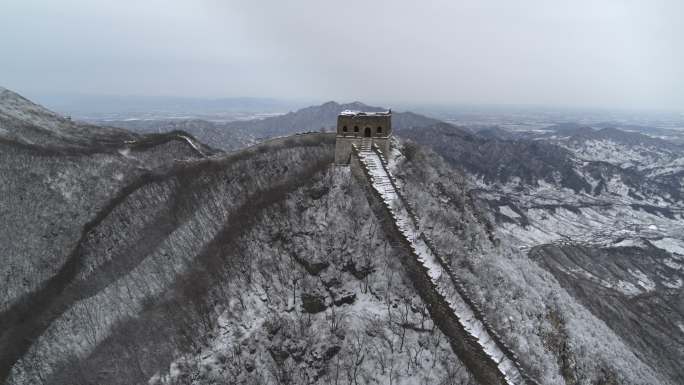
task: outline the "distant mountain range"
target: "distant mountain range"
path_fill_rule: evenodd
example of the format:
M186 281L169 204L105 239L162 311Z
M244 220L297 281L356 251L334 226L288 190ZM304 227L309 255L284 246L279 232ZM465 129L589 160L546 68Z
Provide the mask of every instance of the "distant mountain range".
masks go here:
M224 150L233 150L273 137L305 132L334 131L336 126L337 117L342 110L379 111L387 109L370 106L357 102L341 104L331 101L318 106L312 106L277 116L261 119L220 123L201 120L143 120L107 121L103 123L143 133L155 133L182 130L191 134L203 142ZM409 112L393 112L393 128L398 129L416 127L422 127L437 123L438 120Z
M681 160L682 146L677 143L635 132L629 132L610 127L598 129L573 123L551 125L540 131L509 131L496 127L475 131L410 112L393 112L393 126L397 134L433 148L446 159L491 182L506 182L516 177L526 184L535 184L539 181L556 183L576 191L598 194L607 188L609 180L619 175L634 196L644 196L658 190L672 199L681 199L684 193L677 166ZM273 137L289 135L300 132L335 131L337 114L346 109L369 111L386 110L381 107L369 106L359 102L341 104L331 101L318 106L312 106L282 115L254 120L218 123L199 120L143 121L119 121L106 123L144 133L154 133L180 130L188 132L203 142L227 151L236 149ZM580 161L592 161L581 166Z

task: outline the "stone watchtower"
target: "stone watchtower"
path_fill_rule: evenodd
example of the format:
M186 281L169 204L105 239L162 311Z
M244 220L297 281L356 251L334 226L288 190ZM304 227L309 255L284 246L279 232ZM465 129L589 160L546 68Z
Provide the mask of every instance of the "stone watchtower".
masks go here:
M335 154L335 163L342 165L349 164L352 151L352 144L356 144L360 148L364 145L369 146L376 145L387 159L389 158L390 146L390 137L392 132L391 119L391 110L383 112L364 112L345 110L338 115Z

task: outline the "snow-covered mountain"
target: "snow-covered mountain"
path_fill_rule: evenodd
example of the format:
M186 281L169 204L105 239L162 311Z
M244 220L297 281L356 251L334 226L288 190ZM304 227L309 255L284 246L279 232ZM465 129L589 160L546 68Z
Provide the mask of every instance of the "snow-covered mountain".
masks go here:
M331 168L333 136L324 134L295 135L230 154L214 153L186 133L176 132L149 136L128 133L118 141L99 142L95 132L91 150L60 147L60 151L47 151L56 146L47 139L38 143L12 137L0 142L2 171L0 206L5 225L0 229L2 296L0 311L0 379L6 384L167 383L331 383L335 377L363 381L442 382L455 377L469 382L469 374L427 312L425 304L408 281L395 252L349 171ZM2 123L7 131L22 134L24 125L42 129L34 119ZM66 124L61 135L67 137L76 129ZM62 118L55 116L52 125L61 125Z
M39 105L35 104L10 90L0 87L0 138L26 144L35 144L56 147L88 147L101 146L134 138L136 136L129 132L115 128L107 128L81 123L77 123L66 117L61 116Z
M684 166L684 149L676 144L641 134L605 128L600 130L576 125L559 125L523 137L518 133L515 137L498 135L478 136L449 125L439 125L420 130L405 131L404 135L432 147L454 165L463 167L476 188L470 191L471 196L484 206L502 243L518 248L556 277L563 287L619 335L650 365L666 373L676 383L684 379L680 363L684 357L684 309L682 305L684 274Z
M11 384L257 384L398 383L475 384L473 359L457 355L459 342L432 315L433 299L423 295L405 262L407 251L386 229L392 218L377 211L364 183L347 168L331 167L334 135L319 132L267 140L263 138L330 127L342 105L333 103L233 127L237 135L220 135L203 145L191 135L193 128L220 133L224 128L187 121L154 136L68 121L4 89L0 109L0 212L5 220L0 230L0 382ZM684 328L682 289L683 261L681 179L663 179L647 169L579 157L580 152L557 137L504 139L480 134L405 112L393 123L400 134L388 165L419 223L450 271L458 275L465 294L480 307L501 340L515 353L526 372L541 384L681 384ZM237 149L228 154L212 148Z

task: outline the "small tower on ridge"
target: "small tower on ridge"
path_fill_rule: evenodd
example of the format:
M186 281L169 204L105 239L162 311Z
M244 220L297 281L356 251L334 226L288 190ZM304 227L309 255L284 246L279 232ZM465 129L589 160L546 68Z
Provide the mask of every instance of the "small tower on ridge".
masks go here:
M365 112L346 110L338 114L335 153L335 164L342 165L349 164L352 151L352 145L356 144L360 149L364 144L369 146L376 145L383 154L385 158L388 158L390 153L390 138L392 133L391 116L391 110L380 112Z

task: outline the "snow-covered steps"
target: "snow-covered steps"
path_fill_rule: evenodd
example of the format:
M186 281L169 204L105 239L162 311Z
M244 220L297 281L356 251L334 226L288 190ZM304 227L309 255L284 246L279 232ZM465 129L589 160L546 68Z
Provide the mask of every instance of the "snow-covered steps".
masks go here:
M430 240L420 231L416 219L406 201L401 194L380 153L370 146L355 147L355 153L372 187L378 194L393 220L394 224L417 260L424 268L440 296L444 298L449 308L471 340L476 341L481 356L489 358L489 367L497 367L502 384L532 384L537 383L526 375L511 350L505 345L487 322L478 306L469 299L463 286L450 268L435 252Z
M363 138L362 140L361 147L361 151L366 152L371 151L372 147L372 139L370 138Z

